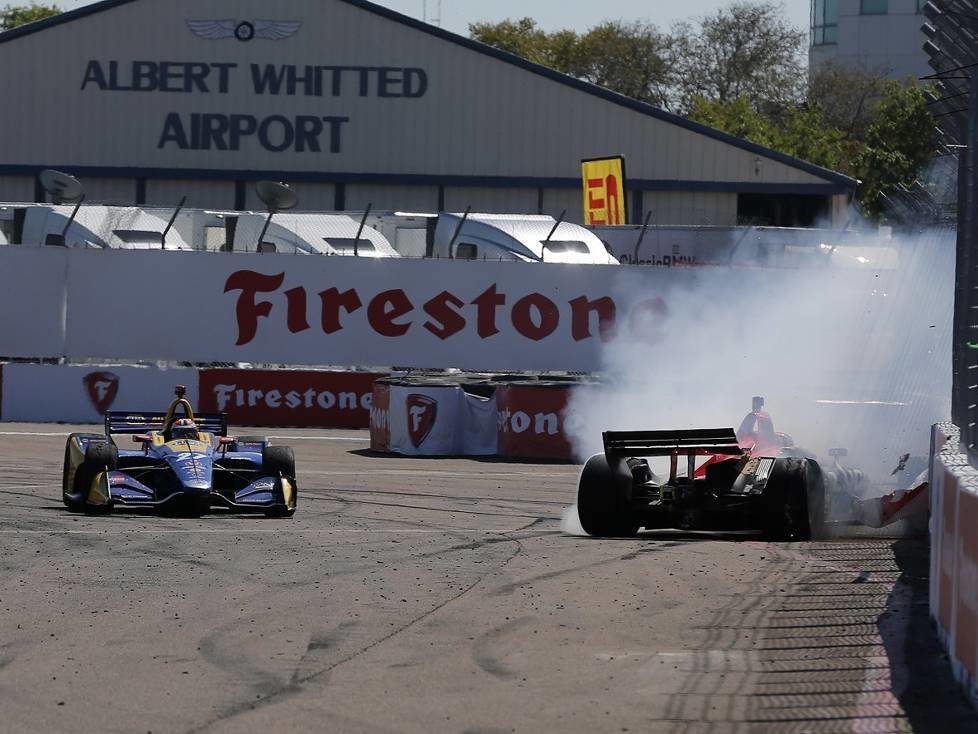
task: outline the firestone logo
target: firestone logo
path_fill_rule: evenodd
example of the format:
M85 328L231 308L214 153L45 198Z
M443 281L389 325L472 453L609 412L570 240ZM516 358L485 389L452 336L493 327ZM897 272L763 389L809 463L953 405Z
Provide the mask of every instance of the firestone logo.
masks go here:
M119 377L114 373L106 371L88 373L83 379L83 383L86 389L87 395L99 414L105 413L112 405L117 395L119 387Z
M500 432L520 434L530 431L534 434L555 436L560 432L560 419L557 413L553 412L544 413L538 412L532 415L522 410L512 411L507 409L499 411L497 418L497 425Z
M408 394L406 404L409 436L414 447L418 449L430 433L435 424L437 415L437 401L429 396L414 394Z
M445 290L418 306L403 289L393 289L369 295L352 288L342 291L334 286L318 292L314 321L310 321L310 295L304 286L295 286L283 291L286 276L284 272L271 275L242 269L231 274L225 282L224 293L237 292L235 315L238 329L236 346L246 346L256 338L261 321L277 320L277 328L286 327L292 335L311 330L316 322L323 334L329 336L350 328L363 328L351 316L365 317L366 325L374 334L387 338L414 338L421 328L443 341L458 335L473 333L483 340L496 336L509 323L516 335L533 342L540 342L562 331L576 342L597 338L606 343L615 336L617 308L613 298L606 296L595 298L582 295L559 304L541 292L525 294L510 304L512 298L493 283L474 299ZM634 327L652 315L659 320L669 313L660 297L640 301L631 310L628 323ZM272 300L262 298L261 294L275 295ZM285 308L278 304L284 296Z
M311 388L303 390L298 389L286 391L277 389L265 390L249 387L240 387L236 384L216 384L213 389L216 402L219 410L224 411L229 407L240 408L266 407L272 409L312 409L350 411L364 409L371 410L372 393L368 392L359 394L355 391L334 391Z

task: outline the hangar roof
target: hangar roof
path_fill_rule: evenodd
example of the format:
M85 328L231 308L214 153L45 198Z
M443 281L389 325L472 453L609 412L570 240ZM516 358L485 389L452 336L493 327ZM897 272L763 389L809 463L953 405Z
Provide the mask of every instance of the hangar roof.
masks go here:
M848 176L745 140L594 84L570 76L504 51L426 23L366 0L337 0L337 1L383 17L474 52L494 58L550 80L644 115L780 163L825 181L824 190L843 191L854 189L858 181ZM80 8L64 12L56 16L0 33L0 45L63 24L137 1L133 0L102 0ZM765 188L762 184L757 187L758 192Z

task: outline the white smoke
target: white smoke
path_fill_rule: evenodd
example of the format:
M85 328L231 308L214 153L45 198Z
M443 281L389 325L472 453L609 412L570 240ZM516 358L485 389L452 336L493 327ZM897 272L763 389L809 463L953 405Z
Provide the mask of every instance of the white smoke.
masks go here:
M638 323L620 324L618 337L606 345L603 357L604 385L575 392L568 409L568 423L579 459L601 451L602 430L735 427L751 408L751 396L764 396L776 430L790 434L797 445L813 451L824 465L831 465L828 449L847 448L846 465L866 471L877 494L896 489L904 475L916 474L928 451L930 425L949 416L951 373L950 364L954 274L954 232L944 231L891 240L867 239L860 247L824 245L806 248L808 255L793 259L784 255L759 267L756 250L729 267L674 268L665 291L637 269L622 270L616 298L622 313L634 302L661 297L667 311L647 310ZM904 453L913 455L902 475L890 476Z
M576 504L566 508L562 511L561 524L561 530L565 535L580 536L588 536L580 522L577 505Z

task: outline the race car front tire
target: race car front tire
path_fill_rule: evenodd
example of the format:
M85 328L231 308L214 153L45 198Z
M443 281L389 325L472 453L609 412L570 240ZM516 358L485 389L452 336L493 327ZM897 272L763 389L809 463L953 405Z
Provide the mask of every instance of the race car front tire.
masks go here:
M105 511L108 507L95 507L88 504L85 500L88 488L96 476L101 472L116 470L118 466L118 450L116 446L110 443L92 443L87 446L84 460L75 472L73 494L81 499L72 501L66 494L65 503L70 509L78 511L90 511L94 512Z
M293 448L286 446L265 446L262 452L262 471L267 475L280 475L291 479L295 479L295 462Z
M617 472L613 470L604 454L596 454L589 459L582 470L578 489L577 502L578 515L582 528L592 537L632 537L638 532L640 524L630 509L632 477L626 465L621 463Z
M71 501L67 496L72 487L69 487L69 474L71 467L71 450L72 442L78 439L86 439L103 442L107 441L106 435L100 434L76 433L70 433L66 442L64 454L62 481L62 488L64 501L67 506Z

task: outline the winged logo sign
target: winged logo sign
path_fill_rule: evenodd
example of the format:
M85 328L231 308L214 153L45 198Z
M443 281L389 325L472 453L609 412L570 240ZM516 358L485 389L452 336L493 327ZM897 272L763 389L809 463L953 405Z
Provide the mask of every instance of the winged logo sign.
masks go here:
M244 42L250 41L256 38L266 40L281 40L289 38L297 33L302 25L301 21L272 20L262 19L248 20L224 19L200 20L186 20L188 28L198 37L209 40L217 40L231 38Z

